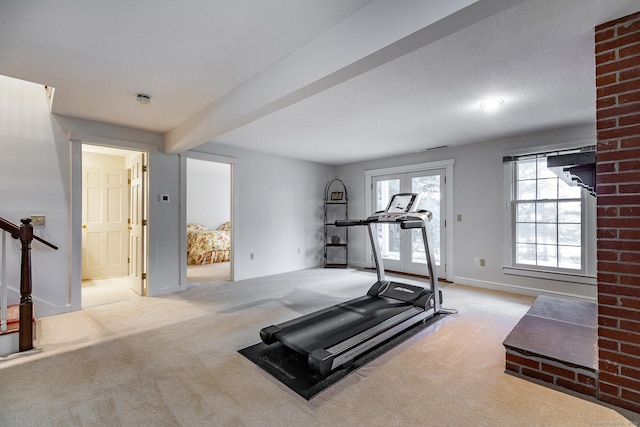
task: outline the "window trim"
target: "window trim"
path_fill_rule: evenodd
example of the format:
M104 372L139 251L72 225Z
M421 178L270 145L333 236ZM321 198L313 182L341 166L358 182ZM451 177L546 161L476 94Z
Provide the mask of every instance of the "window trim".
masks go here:
M503 269L504 274L510 275L530 277L564 282L568 282L589 285L597 285L597 277L583 274L573 274L556 271L547 271L538 269L526 268L511 266L504 266Z
M511 155L503 157L505 169L505 207L506 211L505 220L505 249L503 270L504 274L591 285L597 285L596 269L597 265L596 255L595 220L596 208L595 197L593 202L585 190L581 190L580 200L582 205L581 214L582 245L581 246L582 266L581 270L568 269L522 264L516 263L515 242L516 225L515 220L516 161L531 156L554 153L559 151L572 150L578 150L587 143L569 146L548 146L524 152L510 153Z

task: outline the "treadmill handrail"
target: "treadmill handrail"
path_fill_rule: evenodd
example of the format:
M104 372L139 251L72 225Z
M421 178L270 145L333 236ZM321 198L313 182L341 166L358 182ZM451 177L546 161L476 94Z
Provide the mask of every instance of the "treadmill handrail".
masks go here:
M423 222L419 220L407 220L400 222L401 229L409 229L422 228L423 226Z
M336 220L335 222L335 226L341 227L350 226L363 226L367 225L371 222L367 220L357 219L348 219L346 220Z

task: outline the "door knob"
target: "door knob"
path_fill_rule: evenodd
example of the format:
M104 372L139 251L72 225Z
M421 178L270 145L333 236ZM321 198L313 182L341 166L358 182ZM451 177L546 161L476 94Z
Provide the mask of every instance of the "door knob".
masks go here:
M84 223L82 226L83 229L86 229L87 227L86 223L85 225Z

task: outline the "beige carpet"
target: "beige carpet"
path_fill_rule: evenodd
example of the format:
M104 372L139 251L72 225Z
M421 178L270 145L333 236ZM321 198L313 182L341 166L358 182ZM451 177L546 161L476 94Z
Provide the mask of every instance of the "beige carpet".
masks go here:
M430 335L420 335L363 368L307 403L236 352L240 348L258 342L259 328L363 294L376 277L370 271L314 269L238 282L201 285L183 293L156 298L139 298L38 320L38 351L17 357L0 358L0 425L7 426L377 426L575 426L631 425L640 421L640 416L554 390L504 373L504 352L501 342L531 304L534 298L451 285L444 288L445 307L459 309L457 317Z
M132 276L124 276L112 278L87 280L82 280L82 307L87 308L104 304L109 304L130 299L139 298L139 294L133 290L140 287L140 280Z
M230 281L230 262L224 262L220 263L217 263L205 265L187 265L187 279L189 284L208 283L226 281Z

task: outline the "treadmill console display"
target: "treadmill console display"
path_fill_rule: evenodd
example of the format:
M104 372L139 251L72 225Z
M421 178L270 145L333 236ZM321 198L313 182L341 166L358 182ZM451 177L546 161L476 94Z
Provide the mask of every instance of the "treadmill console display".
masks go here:
M393 195L385 212L388 213L407 213L416 211L417 207L419 203L420 195L416 193L401 193Z

